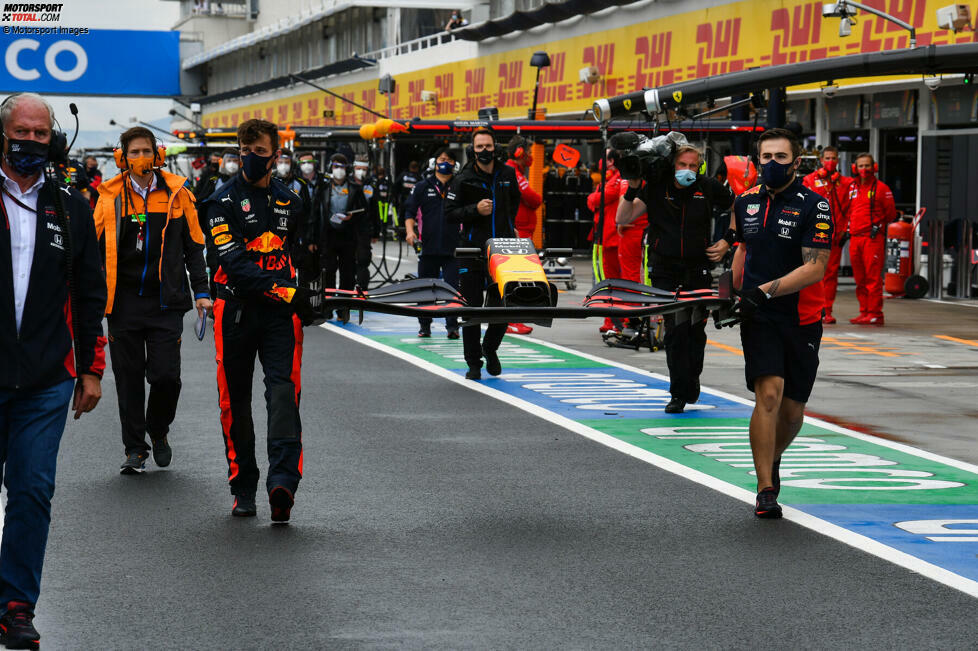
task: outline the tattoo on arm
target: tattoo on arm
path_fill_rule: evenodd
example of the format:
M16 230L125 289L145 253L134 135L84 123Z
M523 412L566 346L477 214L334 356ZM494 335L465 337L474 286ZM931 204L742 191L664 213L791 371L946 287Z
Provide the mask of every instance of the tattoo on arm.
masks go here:
M827 265L830 254L830 249L821 249L802 247L802 253L803 263L808 264L822 264L823 266Z
M773 280L767 293L773 298L777 295L777 292L780 285L780 278Z

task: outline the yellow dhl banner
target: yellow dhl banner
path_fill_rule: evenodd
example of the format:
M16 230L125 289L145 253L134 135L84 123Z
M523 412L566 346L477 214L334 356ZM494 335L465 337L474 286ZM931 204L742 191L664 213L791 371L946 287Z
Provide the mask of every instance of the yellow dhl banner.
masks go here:
M821 17L822 0L746 0L694 11L573 38L565 39L397 75L397 90L392 97L394 119L473 119L479 107L496 106L502 118L525 117L532 104L536 70L528 65L533 51L546 50L553 65L542 70L539 103L549 114L584 113L596 99L675 82L761 66L787 64L850 54L884 51L908 47L909 33L891 23L861 12L849 38L837 37L838 20ZM250 117L261 117L280 124L303 125L356 125L375 121L376 116L316 91L240 108L205 113L203 120L205 127L233 126ZM975 42L975 32L955 34L937 27L935 10L949 0L862 0L918 27L917 46ZM355 84L334 86L331 90L386 115L387 100L377 92L377 80ZM601 78L595 85L579 82L579 69L596 66ZM421 90L437 93L437 101L421 101ZM335 117L323 118L323 109L333 109ZM867 82L863 79L841 82L851 84ZM640 10L633 14L640 21Z

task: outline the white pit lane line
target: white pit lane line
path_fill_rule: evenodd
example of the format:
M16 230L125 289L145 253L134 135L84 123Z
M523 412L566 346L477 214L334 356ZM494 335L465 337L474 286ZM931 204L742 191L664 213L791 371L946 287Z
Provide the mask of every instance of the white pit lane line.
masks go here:
M438 376L501 401L603 445L751 505L755 502L756 494L706 474L622 441L614 437L547 410L537 405L471 380L442 367L335 325L327 323L320 327L405 361ZM791 507L782 505L784 518L804 527L965 593L978 599L978 582L971 580L874 540ZM806 416L804 421L833 431L922 458L935 461L978 474L978 466L938 455L899 443L852 431L818 419ZM515 335L507 335L608 365L657 379L668 381L668 377L534 338ZM702 386L702 392L753 407L753 401Z

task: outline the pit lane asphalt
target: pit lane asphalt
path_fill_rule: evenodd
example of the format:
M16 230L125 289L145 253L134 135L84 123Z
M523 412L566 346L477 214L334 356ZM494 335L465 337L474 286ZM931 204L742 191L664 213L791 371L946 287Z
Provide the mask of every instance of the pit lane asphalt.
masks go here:
M37 621L46 649L519 648L850 648L959 648L973 645L974 598L785 521L756 521L745 504L590 441L380 352L320 329L307 329L302 371L305 472L290 527L271 527L267 503L260 500L258 519L232 519L218 417L212 341L196 342L188 314L183 345L183 393L172 433L174 464L133 478L117 474L122 457L114 384L108 372L97 411L69 424L62 444L54 516ZM256 373L256 425L261 451L265 428L260 375Z

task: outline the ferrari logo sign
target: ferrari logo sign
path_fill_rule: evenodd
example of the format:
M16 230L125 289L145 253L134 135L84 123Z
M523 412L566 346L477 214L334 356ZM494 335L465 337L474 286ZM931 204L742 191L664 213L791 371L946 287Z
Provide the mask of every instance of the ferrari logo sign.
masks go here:
M673 92L672 96L676 104L681 104L683 95L682 91L676 91Z
M627 98L623 101L623 105L626 111L631 109L632 102L631 99Z

